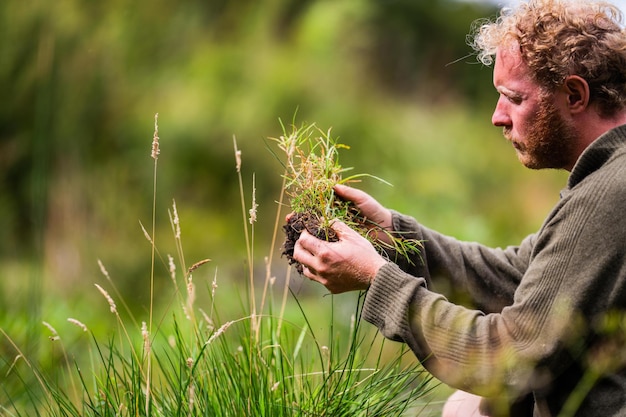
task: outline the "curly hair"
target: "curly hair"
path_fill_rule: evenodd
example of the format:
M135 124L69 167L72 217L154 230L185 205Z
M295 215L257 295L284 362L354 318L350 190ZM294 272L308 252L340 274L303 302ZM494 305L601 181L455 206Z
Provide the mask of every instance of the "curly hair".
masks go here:
M536 81L547 91L553 91L562 86L567 76L577 75L586 80L590 88L590 103L595 103L601 115L609 117L626 107L626 32L621 11L615 6L604 1L584 0L530 0L520 3L516 8L504 8L494 22L484 20L475 22L472 31L474 35L468 38L468 42L478 54L478 60L486 65L492 65L498 46L519 46L523 61L528 65Z

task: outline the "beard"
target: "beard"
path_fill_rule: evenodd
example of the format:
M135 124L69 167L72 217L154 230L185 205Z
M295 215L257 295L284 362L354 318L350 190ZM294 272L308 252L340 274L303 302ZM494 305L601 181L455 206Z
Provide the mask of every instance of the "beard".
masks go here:
M514 143L520 162L528 168L533 169L546 169L550 168L559 169L571 166L578 134L574 126L563 118L556 107L543 96L538 112L533 120L528 122L526 142L522 143L514 141L509 131L505 129L504 136Z

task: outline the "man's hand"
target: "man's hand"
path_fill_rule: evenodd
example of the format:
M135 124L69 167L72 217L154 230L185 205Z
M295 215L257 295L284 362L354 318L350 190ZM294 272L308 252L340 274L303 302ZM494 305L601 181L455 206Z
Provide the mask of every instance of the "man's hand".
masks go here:
M376 200L368 194L361 190L344 185L335 185L334 190L335 194L343 200L350 201L360 210L360 214L364 217L364 224L374 233L376 233L376 238L386 243L390 243L389 237L386 233L382 233L382 229L389 231L393 231L392 216L391 211L383 206Z
M387 261L378 253L369 241L351 229L344 223L337 221L331 225L336 232L339 239L337 242L329 242L318 239L304 230L295 245L293 258L303 265L303 274L310 279L318 282L325 286L330 292L335 294L350 291L367 289L378 271Z

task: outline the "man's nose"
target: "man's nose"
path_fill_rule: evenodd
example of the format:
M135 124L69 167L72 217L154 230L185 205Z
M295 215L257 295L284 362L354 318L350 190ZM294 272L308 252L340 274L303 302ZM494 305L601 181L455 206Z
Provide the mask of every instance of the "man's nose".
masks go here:
M509 114L507 110L507 104L501 96L497 102L494 111L492 115L492 123L494 126L501 127L509 126L511 124L511 120Z

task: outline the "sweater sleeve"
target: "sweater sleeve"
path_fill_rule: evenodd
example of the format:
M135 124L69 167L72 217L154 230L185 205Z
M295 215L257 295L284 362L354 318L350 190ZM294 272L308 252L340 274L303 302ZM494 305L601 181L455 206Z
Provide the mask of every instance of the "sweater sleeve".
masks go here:
M503 387L495 381L503 381L507 372L515 368L503 365L513 362L514 357L507 357L504 347L504 341L509 335L509 326L515 325L494 314L487 315L478 310L473 310L450 303L444 296L428 290L424 279L414 277L404 272L395 264L389 263L382 267L374 280L366 298L363 314L364 319L377 326L384 336L393 340L406 343L429 371L440 380L453 387L485 396L494 395Z
M528 239L519 248L500 251L490 251L471 243L456 242L420 227L415 230L431 249L425 249L425 265L408 273L390 262L380 269L368 292L363 312L364 319L377 326L383 335L394 340L405 342L433 375L451 386L485 396L494 395L505 389L519 393L553 378L571 363L575 348L584 338L587 326L594 316L624 302L626 257L623 244L626 240L626 197L620 187L592 185L562 200L536 236ZM508 281L518 273L520 278L511 304L491 313L458 305L430 289L428 283L435 268L447 271L458 282L483 278L490 280L499 275L508 276L500 282Z
M504 249L487 247L473 242L462 242L422 226L411 217L393 211L394 229L400 231L401 235L423 242L423 248L411 263L396 262L403 271L415 276L424 277L428 286L451 289L445 293L453 301L459 301L453 294L462 294L463 303L469 301L475 307L484 312L496 312L513 303L513 295L528 265L535 235L530 235L518 246L511 246Z

